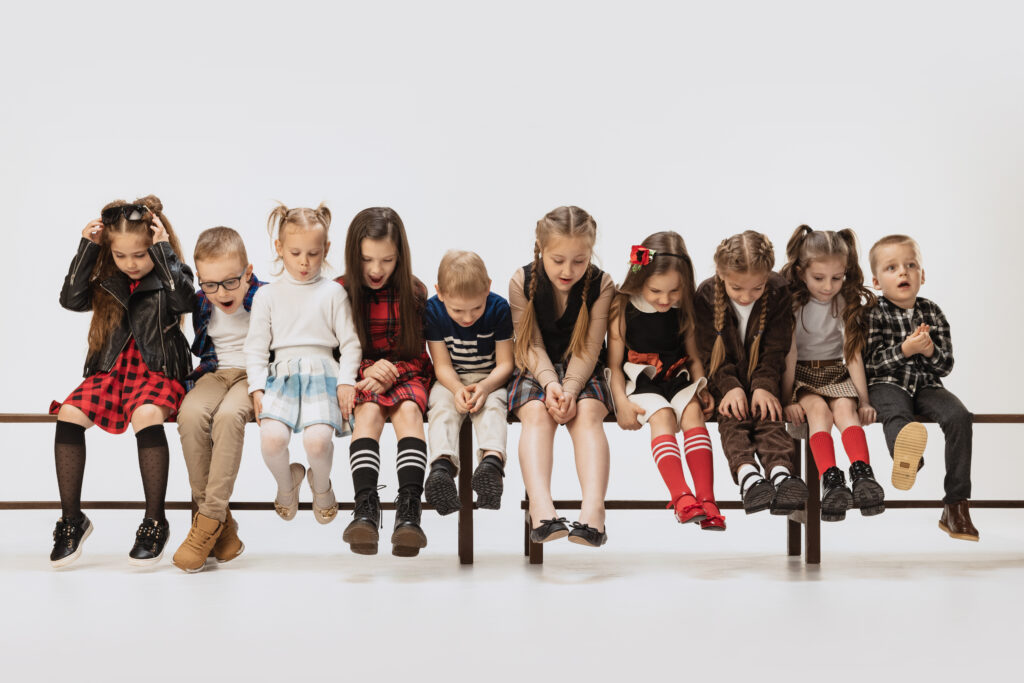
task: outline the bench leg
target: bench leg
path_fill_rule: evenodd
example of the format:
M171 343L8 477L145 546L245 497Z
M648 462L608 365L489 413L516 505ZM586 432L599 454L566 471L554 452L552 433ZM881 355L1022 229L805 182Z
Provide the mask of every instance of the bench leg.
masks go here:
M531 543L530 536L532 526L528 507L524 512L524 555L528 557L530 564L543 564L543 544ZM523 497L528 503L528 495Z
M472 424L467 418L462 425L459 438L459 446L460 468L458 486L460 502L460 509L458 515L458 549L460 564L471 565L474 561L474 538L473 523L474 505L471 479L475 460L473 449Z
M790 520L787 520L787 555L793 557L797 557L801 555L801 523ZM794 476L801 477L801 445L800 441L794 439L795 452L797 457L794 463Z
M806 564L820 564L820 491L819 474L812 455L809 439L804 445L804 458L807 475L806 480L809 491L809 495L806 509L807 517L807 522L805 526L806 542Z

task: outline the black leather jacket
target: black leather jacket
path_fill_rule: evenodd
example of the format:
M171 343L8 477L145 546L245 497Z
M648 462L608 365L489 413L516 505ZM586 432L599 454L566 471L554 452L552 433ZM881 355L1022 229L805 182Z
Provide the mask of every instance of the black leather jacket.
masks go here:
M158 241L147 250L154 263L154 269L142 278L134 292L130 292L131 279L120 272L98 284L111 295L128 311L103 348L86 359L83 376L110 371L130 337L134 337L137 346L148 369L182 382L191 371L192 363L189 344L180 327L178 316L192 312L196 303L192 269L179 261L170 244ZM83 237L60 292L60 305L71 311L88 311L92 309L92 284L89 278L101 250L99 246Z

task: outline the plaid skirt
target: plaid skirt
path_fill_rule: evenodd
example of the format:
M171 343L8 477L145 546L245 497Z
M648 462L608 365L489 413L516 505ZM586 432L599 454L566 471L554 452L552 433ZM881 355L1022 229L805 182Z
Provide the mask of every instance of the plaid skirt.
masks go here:
M544 389L528 370L516 367L511 378L508 393L508 408L509 416L513 417L514 411L529 401L534 400L544 401L545 397ZM599 363L577 397L577 402L582 399L595 399L601 401L605 406L609 413L613 413L614 409L611 398L611 393L603 375L604 369ZM564 363L553 366L560 382L564 380L565 370Z
M380 394L363 390L356 390L355 405L366 403L374 403L386 408L390 408L405 400L414 401L422 414L426 414L427 410L430 387L432 378L417 375L400 383L396 383L387 391Z
M63 404L71 405L81 410L89 419L103 430L116 435L125 432L136 409L146 403L168 408L173 419L186 393L182 384L158 372L152 372L146 366L133 338L129 338L128 344L118 357L110 371L89 376L61 403L53 401L48 412L55 416Z
M845 364L839 364L815 368L798 361L795 368L794 387L791 402L796 402L802 393L812 393L827 398L851 398L857 401L859 397Z
M337 367L332 358L321 357L281 359L271 364L259 419L269 418L283 423L297 433L314 424L328 424L334 427L337 436L344 436L350 433L350 424L343 420L337 396Z

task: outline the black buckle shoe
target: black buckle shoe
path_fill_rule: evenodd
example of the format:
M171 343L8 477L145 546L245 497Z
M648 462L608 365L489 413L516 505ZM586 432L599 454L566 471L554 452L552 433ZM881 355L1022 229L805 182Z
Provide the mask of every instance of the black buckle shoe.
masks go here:
M822 479L821 513L820 517L822 521L841 521L845 519L847 510L853 506L853 495L851 491L845 484L845 478L843 472L836 466L828 468L823 474Z
M343 533L343 541L349 544L352 551L357 554L370 555L377 554L379 537L378 529L381 523L381 514L380 501L376 490L368 489L358 493L355 498L353 514L354 519L349 523Z
M494 462L495 458L488 456L478 466L472 477L472 487L477 496L476 506L483 509L499 510L503 493L503 485L504 471L502 466Z
M883 487L875 480L871 466L867 463L862 461L854 461L850 467L850 477L852 485L853 507L858 508L863 516L871 516L880 514L885 511Z
M591 527L587 524L576 522L571 522L572 530L568 534L569 541L579 544L594 547L599 547L603 545L607 542L607 535L606 531L599 531L595 528Z
M420 525L421 517L421 505L418 493L406 488L400 489L395 501L396 513L394 529L391 540L393 546L392 554L399 557L413 557L419 555L419 550L427 546L427 539Z
M458 511L461 507L458 491L454 478L455 472L455 466L446 460L440 459L434 462L426 479L424 489L426 501L442 516Z
M80 557L85 539L92 533L93 527L87 516L81 513L77 519L62 516L57 522L53 534L54 545L50 555L51 565L55 568L63 567L71 564Z
M769 508L775 493L774 487L770 481L761 477L760 473L754 472L749 472L740 483L742 494L742 502L745 513L749 515ZM756 479L751 485L743 490L745 483L752 477Z
M136 540L129 554L129 564L136 566L148 566L158 563L162 556L166 544L169 538L169 525L167 521L159 522L155 519L146 517L140 524L136 533Z
M772 477L772 483L775 489L775 493L772 499L770 507L770 515L788 515L796 511L805 509L809 491L803 480L788 473L781 472Z

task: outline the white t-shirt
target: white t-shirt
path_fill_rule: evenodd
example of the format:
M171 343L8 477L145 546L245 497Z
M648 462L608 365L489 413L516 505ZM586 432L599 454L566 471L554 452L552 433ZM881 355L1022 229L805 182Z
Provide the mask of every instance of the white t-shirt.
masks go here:
M244 369L246 365L244 350L244 345L249 328L250 314L242 305L234 313L227 313L215 305L211 303L212 311L208 329L208 333L214 345L218 362L218 368L231 368Z
M798 359L802 361L817 360L831 360L843 358L844 331L841 313L844 307L844 300L837 294L835 310L832 302L821 302L811 297L803 307L797 310L795 330ZM833 310L837 311L838 315L833 315Z
M738 328L741 340L746 340L746 333L750 315L756 301L743 307L730 299L730 302L738 318Z

